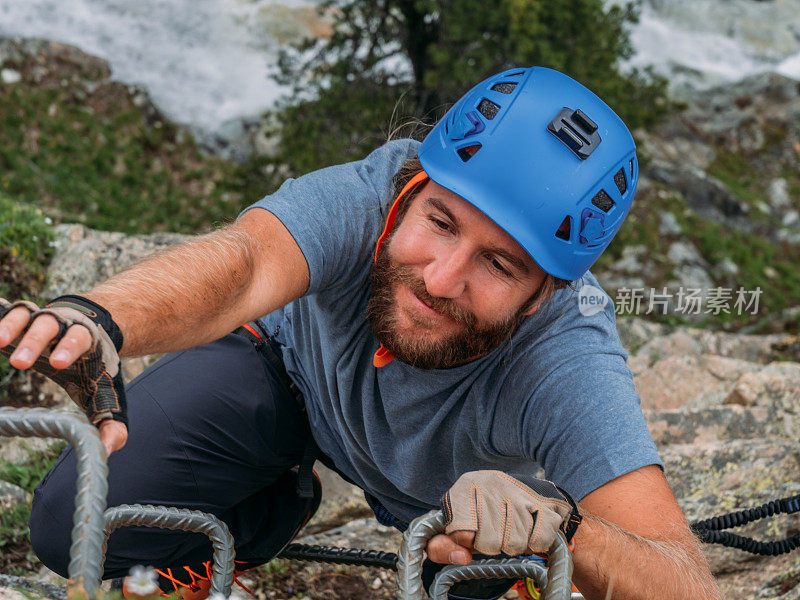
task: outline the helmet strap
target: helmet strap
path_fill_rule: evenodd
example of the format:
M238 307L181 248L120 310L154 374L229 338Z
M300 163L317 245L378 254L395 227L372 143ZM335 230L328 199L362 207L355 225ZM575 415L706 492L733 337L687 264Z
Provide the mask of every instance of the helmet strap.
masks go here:
M377 242L374 260L377 261L378 254L382 245L391 233L395 222L401 199L411 190L416 186L429 178L427 174L423 169L417 173L407 182L398 195L391 206L387 217L384 229Z
M403 199L409 191L419 184L425 182L428 178L427 174L423 169L412 177L404 186L392 204L388 213L384 229L377 242L374 261L376 261L381 247L392 231L396 218L401 199ZM376 368L380 368L389 364L394 358L391 352L381 344L373 357L373 364Z

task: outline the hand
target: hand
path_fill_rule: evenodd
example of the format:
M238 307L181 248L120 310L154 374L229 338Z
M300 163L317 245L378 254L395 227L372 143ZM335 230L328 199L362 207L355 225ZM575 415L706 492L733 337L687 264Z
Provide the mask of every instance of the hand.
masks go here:
M47 376L63 387L89 418L100 430L101 439L109 455L123 446L127 438L127 421L124 388L116 346L121 347L122 341L121 333L104 309L85 299L70 297L76 300L54 301L42 309L30 302L10 302L0 298L0 353L9 356L11 365L20 369L30 368ZM112 331L110 336L106 327Z
M500 471L477 471L463 474L441 500L446 524L445 535L437 535L430 539L427 548L429 557L435 562L457 564L468 564L473 550L489 555L504 554L512 556L547 551L564 525L575 512L574 520L579 521L579 516L571 501L551 482L533 478L530 487Z

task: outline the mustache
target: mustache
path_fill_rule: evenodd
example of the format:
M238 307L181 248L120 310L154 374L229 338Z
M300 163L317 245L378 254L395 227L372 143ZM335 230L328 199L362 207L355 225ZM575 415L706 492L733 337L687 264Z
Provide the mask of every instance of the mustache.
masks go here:
M423 280L415 275L406 266L391 266L392 281L405 284L416 297L439 313L455 321L468 329L474 329L477 324L477 319L474 314L451 299L433 296L429 293Z

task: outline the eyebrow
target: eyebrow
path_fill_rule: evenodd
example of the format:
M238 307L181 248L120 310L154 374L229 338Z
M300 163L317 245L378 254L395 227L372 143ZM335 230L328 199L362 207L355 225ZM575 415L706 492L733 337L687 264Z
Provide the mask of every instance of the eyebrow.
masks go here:
M500 247L489 247L487 250L499 256L505 260L513 267L520 271L525 275L529 274L530 270L525 262L515 255ZM425 199L425 203L430 207L442 212L446 217L452 221L456 228L459 228L460 224L458 220L439 198L429 196Z

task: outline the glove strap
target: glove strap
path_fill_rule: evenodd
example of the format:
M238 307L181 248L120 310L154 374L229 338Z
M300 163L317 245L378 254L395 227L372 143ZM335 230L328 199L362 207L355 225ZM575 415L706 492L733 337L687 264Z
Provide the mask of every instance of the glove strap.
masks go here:
M568 519L564 523L562 526L563 531L568 544L571 544L574 536L583 518L579 511L577 504L571 496L571 495L559 486L555 486L558 490L571 505L572 509Z
M64 295L56 298L48 302L44 307L47 308L71 308L84 314L104 329L109 336L118 353L123 345L123 335L119 327L112 318L110 312L102 306L87 298L77 295Z

